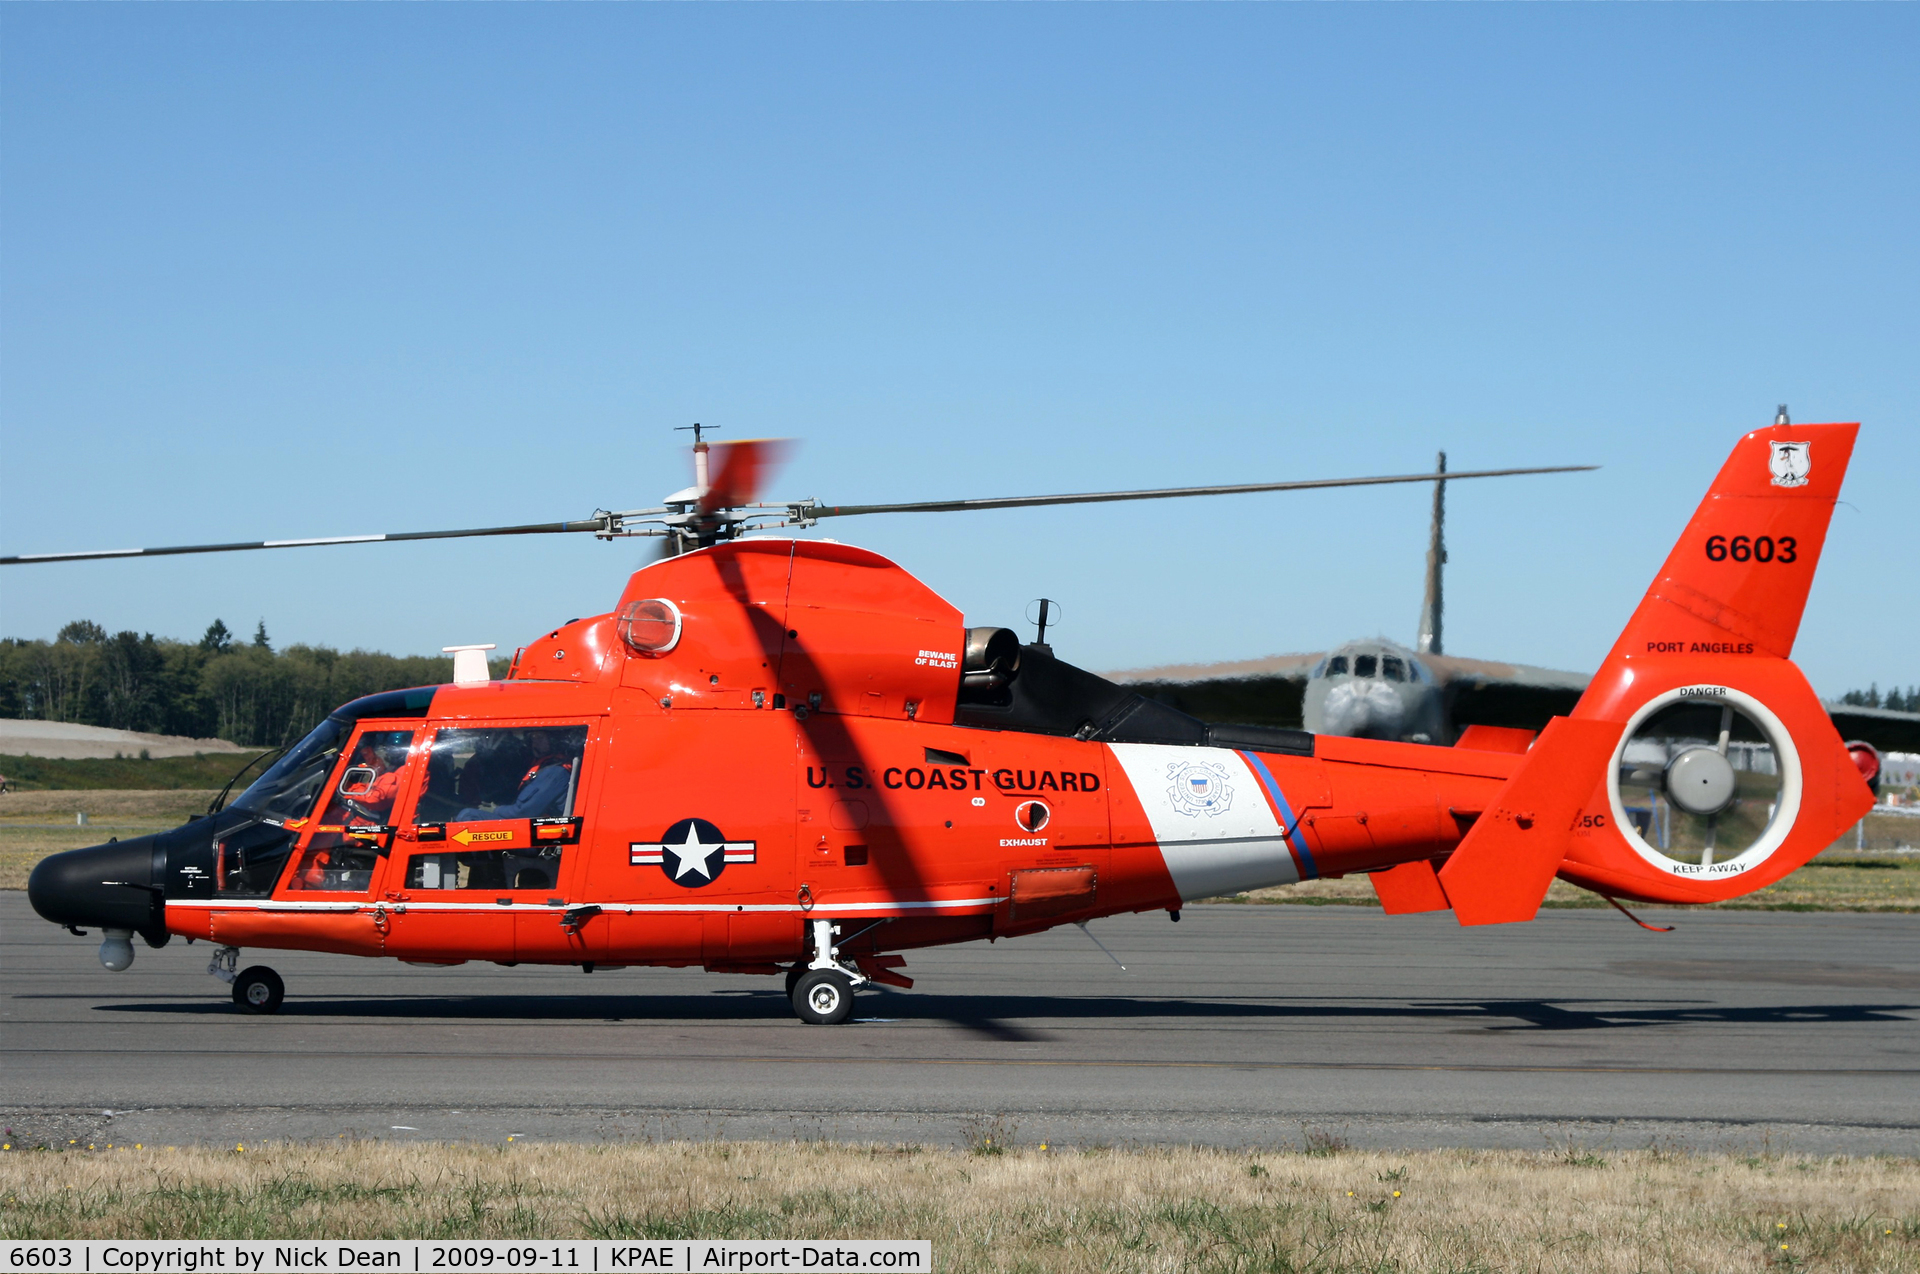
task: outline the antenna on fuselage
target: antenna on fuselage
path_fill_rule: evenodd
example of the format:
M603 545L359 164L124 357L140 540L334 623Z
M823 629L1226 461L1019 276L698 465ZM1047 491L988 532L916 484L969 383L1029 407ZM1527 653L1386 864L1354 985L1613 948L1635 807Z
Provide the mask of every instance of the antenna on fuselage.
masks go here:
M1417 651L1424 654L1443 654L1443 568L1447 558L1444 542L1444 504L1446 481L1442 479L1434 482L1430 543L1426 563L1425 594L1419 628ZM1446 452L1437 453L1436 473L1447 473Z
M1037 633L1035 645L1044 651L1051 652L1046 642L1046 632L1051 614L1058 611L1058 605L1050 599L1042 598L1033 603L1037 608ZM1029 619L1035 619L1033 607L1029 606Z

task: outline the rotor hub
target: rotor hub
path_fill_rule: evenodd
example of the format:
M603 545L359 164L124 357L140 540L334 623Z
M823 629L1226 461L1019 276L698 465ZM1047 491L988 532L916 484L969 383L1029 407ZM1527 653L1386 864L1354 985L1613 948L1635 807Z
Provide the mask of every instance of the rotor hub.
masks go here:
M1698 746L1682 750L1670 760L1666 768L1665 780L1668 797L1676 807L1690 814L1705 816L1715 815L1726 809L1736 795L1736 780L1734 768L1729 758L1713 747Z

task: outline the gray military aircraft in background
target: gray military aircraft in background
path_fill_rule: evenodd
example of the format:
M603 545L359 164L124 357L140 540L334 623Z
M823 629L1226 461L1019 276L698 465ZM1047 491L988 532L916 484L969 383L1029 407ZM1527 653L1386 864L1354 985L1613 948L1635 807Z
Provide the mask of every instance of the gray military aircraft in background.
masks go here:
M1165 666L1106 673L1108 678L1209 722L1302 728L1315 733L1451 745L1468 726L1481 725L1541 730L1552 716L1569 714L1587 686L1589 674L1446 655L1443 651L1443 597L1445 480L1435 481L1424 598L1416 647L1410 648L1383 638L1353 640L1327 652L1280 655L1238 662ZM1920 752L1920 714L1831 703L1826 705L1842 738L1867 742L1880 751ZM1438 472L1446 473L1446 455L1439 453ZM1784 405L1776 423L1787 423Z

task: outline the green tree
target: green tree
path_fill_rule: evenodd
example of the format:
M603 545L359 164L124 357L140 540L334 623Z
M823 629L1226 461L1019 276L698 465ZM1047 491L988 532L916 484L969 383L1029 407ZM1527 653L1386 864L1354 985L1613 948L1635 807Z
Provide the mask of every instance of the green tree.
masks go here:
M28 658L26 697L37 709L33 715L49 720L91 723L96 714L99 645L105 640L105 630L91 621L79 620L63 626L53 643L33 642Z
M158 732L164 715L160 697L166 660L152 634L141 635L131 631L124 631L100 644L99 683L101 695L98 716L101 724L118 729Z
M104 643L107 639L107 634L104 628L98 624L88 620L75 620L60 628L55 641L84 645Z
M220 619L216 618L208 627L200 642L201 649L216 654L224 653L230 649L233 643L232 634Z

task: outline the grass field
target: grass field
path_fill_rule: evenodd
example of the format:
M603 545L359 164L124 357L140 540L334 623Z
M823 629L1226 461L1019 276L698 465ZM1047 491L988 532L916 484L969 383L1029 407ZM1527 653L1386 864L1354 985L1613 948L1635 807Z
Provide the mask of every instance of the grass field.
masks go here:
M0 755L0 769L16 792L51 790L75 791L100 789L145 790L210 787L218 791L248 762L268 749L149 759L129 757L94 759L55 759L17 755ZM257 776L260 767L250 772Z
M903 1238L932 1240L937 1268L946 1271L1512 1271L1911 1271L1920 1267L1920 1161L1599 1151L1573 1144L1527 1152L1352 1152L1323 1136L1304 1151L1242 1153L1197 1149L1059 1151L995 1143L986 1124L969 1151L806 1143L267 1145L222 1150L97 1147L93 1153L0 1153L0 1237L467 1238Z

